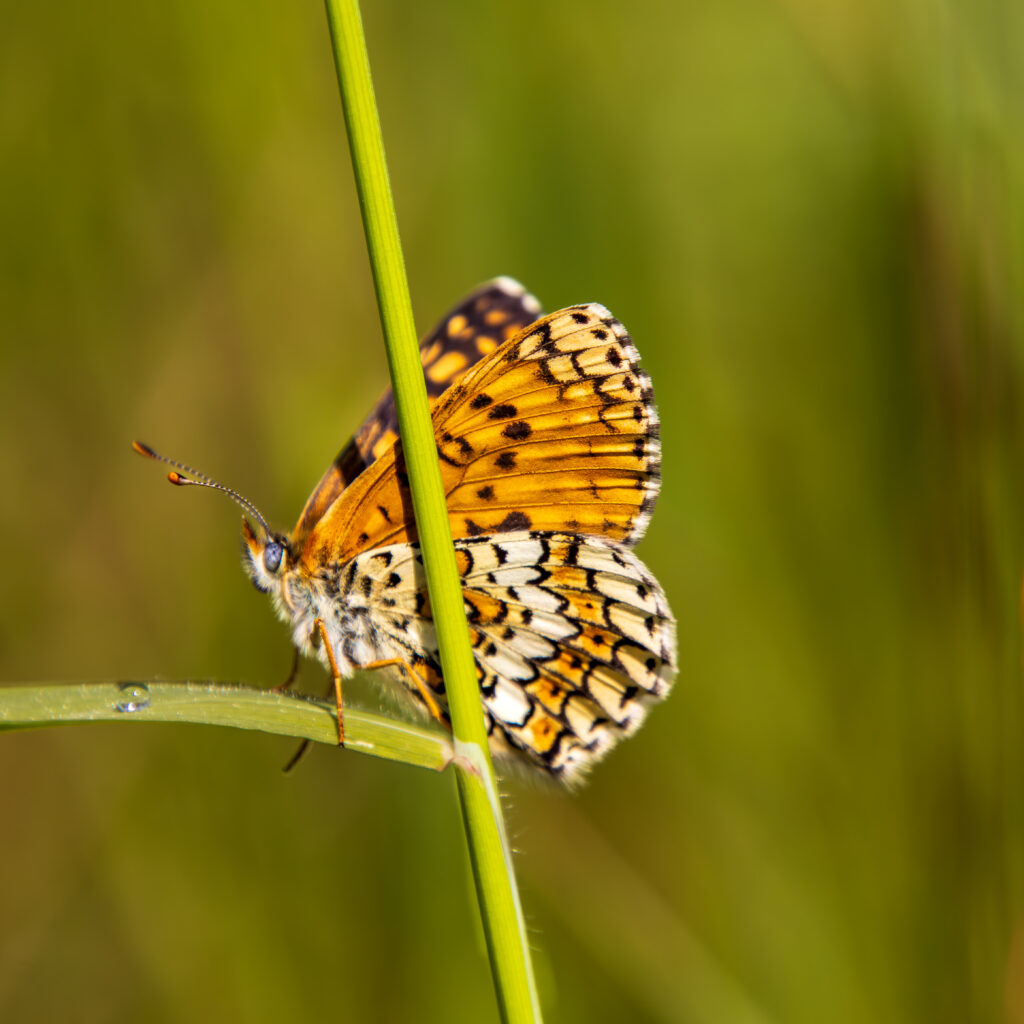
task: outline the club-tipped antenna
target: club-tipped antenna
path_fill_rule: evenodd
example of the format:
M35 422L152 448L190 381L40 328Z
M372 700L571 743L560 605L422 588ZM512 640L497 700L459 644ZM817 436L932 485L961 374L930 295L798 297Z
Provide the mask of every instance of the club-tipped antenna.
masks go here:
M137 441L132 441L132 449L141 455L174 467L176 471L168 473L168 481L177 486L196 486L207 487L224 493L233 500L256 521L267 535L271 533L268 523L259 511L251 502L236 491L214 480L208 476L183 463L160 454L147 445ZM182 473L189 475L183 477Z

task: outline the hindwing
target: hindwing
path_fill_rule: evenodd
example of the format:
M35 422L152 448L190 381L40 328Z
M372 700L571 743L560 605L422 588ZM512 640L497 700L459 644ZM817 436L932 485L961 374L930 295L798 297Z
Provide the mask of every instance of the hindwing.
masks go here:
M666 696L675 673L675 625L665 597L655 578L626 546L603 539L543 531L520 531L496 537L458 539L456 550L472 644L492 748L523 757L569 782L598 760L616 742L639 727L651 702ZM375 625L376 655L403 659L431 690L445 719L448 701L441 681L437 649L418 546L401 544L360 554L342 572L353 602ZM423 702L416 687L402 675L414 698Z

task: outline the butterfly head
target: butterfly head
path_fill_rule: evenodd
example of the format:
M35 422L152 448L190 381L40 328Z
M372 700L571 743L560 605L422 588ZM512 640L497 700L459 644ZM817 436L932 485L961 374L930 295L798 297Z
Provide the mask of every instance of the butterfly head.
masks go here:
M242 522L243 552L243 564L255 587L262 592L269 593L279 587L292 560L292 556L287 536L268 530L265 523L257 523L256 528L244 517Z

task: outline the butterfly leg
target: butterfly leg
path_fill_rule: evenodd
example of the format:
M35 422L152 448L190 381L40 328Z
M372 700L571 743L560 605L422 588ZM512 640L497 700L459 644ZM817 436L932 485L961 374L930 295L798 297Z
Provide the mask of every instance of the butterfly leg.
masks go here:
M315 647L322 643L327 655L331 670L336 700L338 731L338 746L344 746L344 724L342 690L342 678L336 662L323 619L317 618L314 623L311 640Z
M298 647L293 647L293 662L288 677L280 684L272 688L274 692L286 692L291 688L299 672L300 660L300 653ZM296 766L306 753L310 745L310 741L307 737L301 741L298 748L283 768L284 773L289 773Z
M301 740L293 755L283 767L282 772L287 774L291 772L305 755L310 747L311 742L307 737Z
M281 683L272 688L274 692L284 692L290 689L294 683L299 671L300 661L300 653L298 647L293 647L293 662L289 673L286 679Z
M394 658L375 662L360 667L366 671L395 666L401 667L413 683L417 691L423 700L433 718L444 724L445 720L436 699L423 680L405 660L400 658Z

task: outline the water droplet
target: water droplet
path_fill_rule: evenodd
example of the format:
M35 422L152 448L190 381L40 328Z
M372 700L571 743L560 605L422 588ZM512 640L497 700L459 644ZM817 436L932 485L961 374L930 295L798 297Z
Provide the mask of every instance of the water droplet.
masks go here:
M115 704L115 710L119 712L128 713L136 712L149 706L150 702L148 687L141 683L126 682L119 684L118 688L123 695L122 699Z

